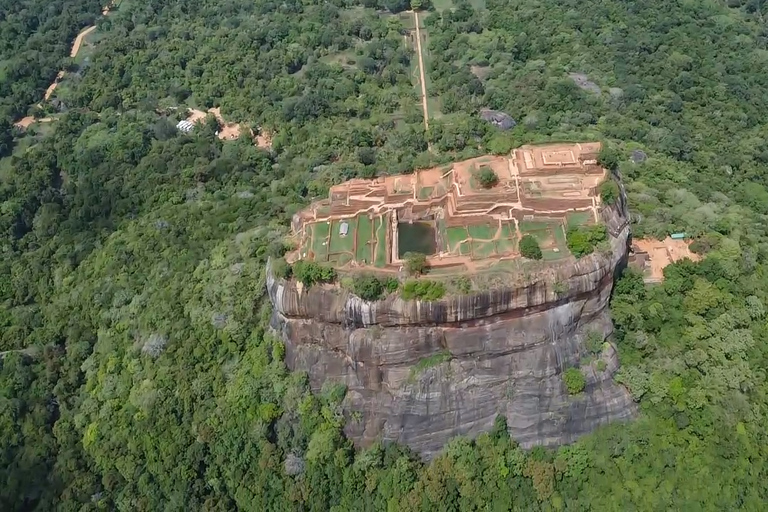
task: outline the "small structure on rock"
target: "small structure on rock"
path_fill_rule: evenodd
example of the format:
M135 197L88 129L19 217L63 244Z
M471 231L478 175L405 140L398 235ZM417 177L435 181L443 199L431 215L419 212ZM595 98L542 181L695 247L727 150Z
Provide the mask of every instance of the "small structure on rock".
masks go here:
M484 120L503 130L508 130L517 125L516 121L509 115L504 112L488 109L482 109L480 112L480 117Z
M644 162L647 158L647 156L645 152L641 150L633 150L631 154L630 159L635 164Z

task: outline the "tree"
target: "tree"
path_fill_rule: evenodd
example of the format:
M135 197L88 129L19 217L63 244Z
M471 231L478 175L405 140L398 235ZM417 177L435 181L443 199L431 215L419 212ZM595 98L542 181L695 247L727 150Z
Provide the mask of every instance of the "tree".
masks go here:
M520 252L523 257L531 259L538 260L542 259L542 252L538 243L536 239L531 235L524 235L520 241Z
M488 142L486 146L489 152L496 155L508 155L512 149L514 144L511 136L504 132L500 132L494 134Z
M598 163L603 167L609 170L613 170L617 169L620 159L619 153L609 144L603 143L600 151L598 157Z
M618 184L612 179L610 178L603 182L600 186L600 194L602 202L607 205L612 205L618 200L620 192Z
M272 263L272 271L274 276L279 279L289 279L292 274L292 267L288 265L284 258L275 258Z
M353 282L353 292L361 298L367 301L374 301L380 299L385 289L384 284L378 277L367 273L366 275L356 276Z
M0 118L0 158L11 154L12 149L13 145L13 126L9 120Z
M494 187L499 181L498 177L491 167L487 166L483 166L475 173L475 177L481 187L488 189Z
M293 276L299 281L306 286L311 286L315 284L334 281L336 278L336 271L331 267L319 264L315 262L304 260L300 260L293 264L292 271Z
M409 252L405 254L405 270L411 275L420 275L425 273L428 268L427 256L425 254L416 252Z
M568 248L576 258L580 258L593 252L596 245L601 242L607 240L607 233L604 225L598 223L598 225L582 227L573 226L569 228L566 233L566 240Z
M402 297L407 300L416 299L426 301L435 301L441 299L445 294L445 287L442 282L423 279L417 280L407 280L403 286Z
M570 367L563 374L563 379L567 389L570 394L577 394L583 391L586 384L586 380L582 372L577 368Z

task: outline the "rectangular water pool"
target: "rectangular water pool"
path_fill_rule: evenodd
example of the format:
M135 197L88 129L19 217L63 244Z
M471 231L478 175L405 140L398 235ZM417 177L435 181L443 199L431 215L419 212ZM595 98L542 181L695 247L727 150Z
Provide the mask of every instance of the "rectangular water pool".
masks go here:
M435 228L432 223L426 222L416 222L412 223L398 223L398 247L399 257L402 258L407 252L416 252L431 255L436 253L437 248Z

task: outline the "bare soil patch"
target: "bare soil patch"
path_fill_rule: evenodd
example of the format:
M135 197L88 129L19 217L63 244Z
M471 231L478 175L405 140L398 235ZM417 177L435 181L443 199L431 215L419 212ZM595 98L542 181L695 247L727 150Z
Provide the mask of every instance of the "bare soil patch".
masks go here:
M700 256L691 252L689 246L692 241L684 240L675 240L668 237L662 241L651 239L639 239L633 241L633 250L637 253L647 253L648 257L648 261L645 267L646 280L650 282L660 282L664 279L663 269L670 264L687 258L694 262L700 260Z
M203 120L208 114L212 114L217 120L220 126L217 136L222 140L236 140L242 135L243 129L239 123L231 123L226 121L222 116L220 107L213 107L206 112L196 109L188 109L188 115L187 120L193 123L197 123ZM270 149L272 144L271 134L267 132L262 131L259 135L255 135L253 131L249 129L248 131L255 144L259 147L265 149Z

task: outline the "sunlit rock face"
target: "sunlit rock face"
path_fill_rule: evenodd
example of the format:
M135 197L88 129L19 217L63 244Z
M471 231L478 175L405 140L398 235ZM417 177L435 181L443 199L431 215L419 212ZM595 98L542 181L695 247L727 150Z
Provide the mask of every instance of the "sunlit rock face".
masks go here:
M624 197L620 202L601 211L610 236L610 249L554 266L549 273L516 285L463 296L452 296L436 302L406 301L397 296L369 303L338 287L316 286L309 289L267 275L268 292L274 306L272 327L286 343L286 361L291 370L306 371L315 390L328 381L346 384L348 391L343 405L349 414L345 432L363 447L378 439L404 443L429 458L456 435L476 435L492 428L496 415L505 414L511 435L523 446L566 444L604 423L632 418L636 409L627 391L612 379L620 364L613 346L606 342L600 355L589 357L586 336L608 338L613 330L607 305L616 273L626 264L629 230ZM569 367L579 365L587 380L584 392L570 396L561 375Z

